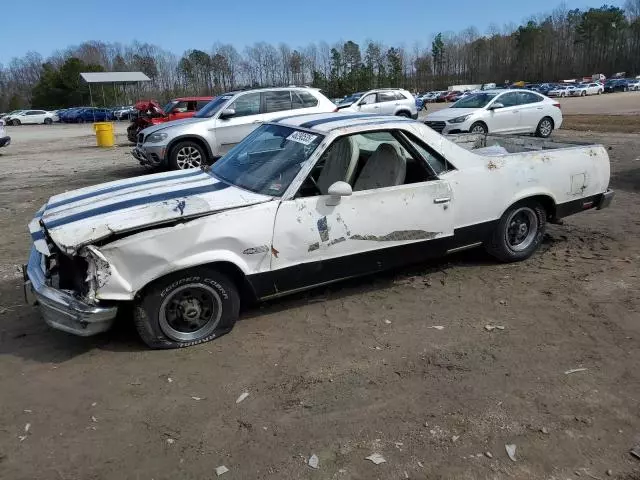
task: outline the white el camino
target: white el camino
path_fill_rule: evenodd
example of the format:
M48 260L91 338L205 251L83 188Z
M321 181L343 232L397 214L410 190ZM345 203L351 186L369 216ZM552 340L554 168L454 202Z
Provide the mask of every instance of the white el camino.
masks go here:
M526 260L541 244L546 224L575 213L608 206L614 194L608 189L610 166L606 149L601 145L563 144L541 139L470 134L449 138L416 121L385 116L339 113L290 116L262 125L211 167L151 175L84 188L51 197L28 226L33 242L27 269L26 298L38 303L44 319L50 326L79 335L92 335L109 329L122 303L134 302L134 321L141 338L152 348L182 347L208 341L231 330L239 314L240 302L265 299L482 245L500 262Z

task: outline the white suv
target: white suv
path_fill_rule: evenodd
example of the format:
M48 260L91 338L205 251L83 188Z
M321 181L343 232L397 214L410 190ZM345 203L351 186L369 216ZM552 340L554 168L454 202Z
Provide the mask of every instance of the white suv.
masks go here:
M139 133L136 146L131 153L141 164L154 168L168 168L172 170L194 168L212 162L226 153L254 130L262 123L283 117L307 114L334 112L337 106L316 89L301 87L259 89L225 93L215 98L195 114L193 118L173 121L146 128Z
M418 112L413 95L408 91L401 89L389 89L385 88L372 90L359 94L346 97L354 101L348 102L344 102L338 105L339 111L358 112L380 114L401 116L416 119L418 118ZM356 99L357 95L361 96Z

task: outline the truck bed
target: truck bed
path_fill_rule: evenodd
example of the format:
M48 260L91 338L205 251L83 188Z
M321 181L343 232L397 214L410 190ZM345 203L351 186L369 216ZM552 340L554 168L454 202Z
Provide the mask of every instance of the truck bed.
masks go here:
M468 134L459 134L457 135L444 135L447 139L466 149L481 155L492 156L536 151L551 150L591 146L592 144L581 142L557 142L552 140L528 136Z

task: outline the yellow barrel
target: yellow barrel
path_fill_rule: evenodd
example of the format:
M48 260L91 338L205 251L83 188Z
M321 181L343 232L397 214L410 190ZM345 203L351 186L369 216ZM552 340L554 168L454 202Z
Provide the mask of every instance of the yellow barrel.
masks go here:
M115 141L114 126L112 122L96 122L93 124L96 137L97 145L100 147L114 147Z

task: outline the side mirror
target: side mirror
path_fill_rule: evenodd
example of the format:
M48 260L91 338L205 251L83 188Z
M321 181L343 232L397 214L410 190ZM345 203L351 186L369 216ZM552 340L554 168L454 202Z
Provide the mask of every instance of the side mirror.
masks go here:
M236 111L234 109L228 108L229 109L224 109L220 114L219 118L224 120L232 117L236 115Z
M504 108L504 104L503 104L499 102L495 102L495 103L491 105L489 109L492 110L503 108Z
M350 184L343 181L338 181L331 185L328 190L329 199L327 199L326 204L328 206L335 206L339 204L342 197L351 196L353 192Z

